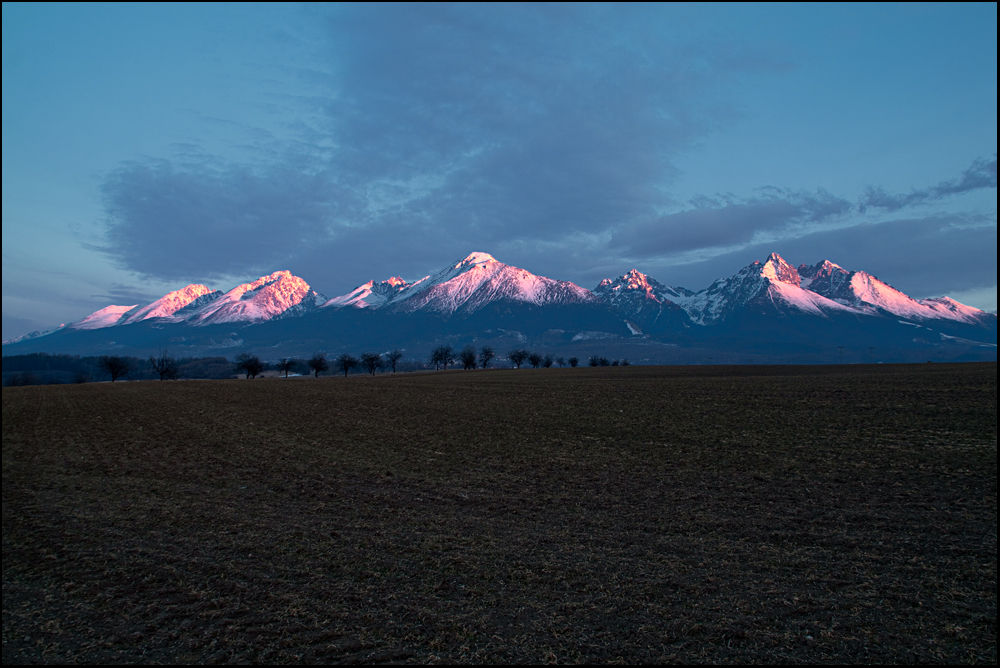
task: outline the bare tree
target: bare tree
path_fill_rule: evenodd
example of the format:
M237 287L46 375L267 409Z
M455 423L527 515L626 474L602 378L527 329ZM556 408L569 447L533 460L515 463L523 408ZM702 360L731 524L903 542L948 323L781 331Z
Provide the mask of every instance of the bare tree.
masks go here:
M572 357L570 358L569 358L568 362L572 368L576 368L577 367L579 363L579 359L576 357Z
M325 353L316 353L308 362L309 367L314 373L317 379L319 374L328 370L329 368L329 363L326 357Z
M484 369L488 368L491 361L495 356L494 350L490 346L485 346L480 349L479 360L480 366Z
M360 364L360 360L349 354L346 353L339 355L335 362L335 366L338 371L343 371L345 378L351 370Z
M628 359L626 358L621 361L621 366L626 366L624 367L630 366L630 363Z
M547 354L542 361L542 366L545 368L551 368L554 360L551 355Z
M436 370L442 366L446 371L448 366L455 361L455 357L453 349L449 346L440 346L432 351L431 363L435 365Z
M289 378L288 377L289 372L297 367L295 360L286 357L282 359L275 365L279 372L284 372L285 378Z
M111 376L112 383L118 378L131 372L131 363L126 357L112 356L104 356L100 358L99 367Z
M368 352L366 352L361 354L361 366L374 377L376 371L383 367L383 360L381 354Z
M477 357L475 348L470 345L462 350L459 355L459 359L463 365L463 370L476 369L477 365Z
M403 357L403 353L398 349L394 349L392 352L386 353L385 357L387 365L391 368L393 373L397 372L396 371L396 366L399 361Z
M265 365L258 356L247 353L240 353L235 360L235 369L239 372L244 372L247 379L251 379L262 373Z
M536 352L531 352L528 357L528 361L531 363L532 367L537 369L543 362L543 358L540 354Z
M560 368L564 367L564 366L566 362L565 358L561 357L556 357L555 361L559 366Z
M600 358L596 355L592 355L589 359L589 365L592 367L596 367L600 365Z
M527 360L530 354L527 350L521 349L515 349L508 352L508 357L518 370L522 364Z
M160 350L157 356L151 355L148 360L149 365L153 368L154 372L158 373L161 381L166 378L174 380L178 377L179 367L177 361L172 357L169 356L166 350Z

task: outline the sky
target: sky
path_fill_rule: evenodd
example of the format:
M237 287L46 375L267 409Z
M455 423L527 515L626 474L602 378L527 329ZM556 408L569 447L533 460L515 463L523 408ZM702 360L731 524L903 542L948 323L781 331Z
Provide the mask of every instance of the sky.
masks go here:
M550 5L2 4L2 294L4 339L74 321L110 304L146 303L193 282L223 289L286 268L331 298L372 279L423 277L477 250L529 271L591 288L634 267L665 284L698 290L775 251L795 265L828 259L848 269L868 271L917 299L943 295L995 312L997 299L997 4L821 5Z

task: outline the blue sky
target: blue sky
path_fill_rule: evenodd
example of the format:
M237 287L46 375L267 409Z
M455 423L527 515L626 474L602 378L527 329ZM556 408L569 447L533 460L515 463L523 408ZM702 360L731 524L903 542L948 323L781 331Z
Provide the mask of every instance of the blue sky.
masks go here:
M917 298L947 294L986 310L996 310L997 5L47 5L3 4L3 338L76 320L105 305L144 302L195 281L219 288L287 268L330 297L371 279L420 277L477 249L532 272L592 286L635 267L664 283L697 289L775 251L794 264L825 260L868 271Z

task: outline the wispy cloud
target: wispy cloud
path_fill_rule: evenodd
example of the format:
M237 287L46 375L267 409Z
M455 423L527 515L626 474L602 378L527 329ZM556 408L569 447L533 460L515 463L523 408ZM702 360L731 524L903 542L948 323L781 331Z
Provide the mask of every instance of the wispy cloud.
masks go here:
M870 187L866 189L858 204L859 209L862 213L869 209L878 209L891 212L943 199L950 196L977 190L997 187L997 158L995 154L991 160L979 158L956 179L944 181L934 186L922 189L914 189L905 194L888 193L880 187Z
M763 232L774 232L802 225L821 224L850 212L853 208L850 202L821 190L814 193L789 192L769 187L757 197L745 200L702 197L693 202L693 208L659 217L653 220L623 227L615 231L609 245L612 250L631 258L644 258L681 253L702 248L724 247L751 242L756 234Z

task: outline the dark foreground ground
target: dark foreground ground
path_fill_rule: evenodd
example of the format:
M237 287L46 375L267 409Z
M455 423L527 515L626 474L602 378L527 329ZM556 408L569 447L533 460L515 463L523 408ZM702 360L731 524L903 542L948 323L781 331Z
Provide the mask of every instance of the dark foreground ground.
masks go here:
M3 389L3 662L874 662L997 662L997 364L961 365L818 367L655 367L475 372L298 380L144 382Z

